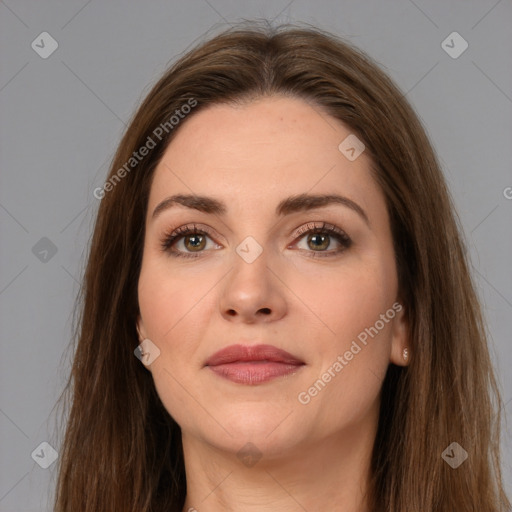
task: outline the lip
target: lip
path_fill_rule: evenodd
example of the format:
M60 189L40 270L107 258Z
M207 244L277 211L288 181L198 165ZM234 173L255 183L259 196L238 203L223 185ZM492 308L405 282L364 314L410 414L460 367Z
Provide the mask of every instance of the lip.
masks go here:
M305 363L288 352L271 345L256 345L250 346L238 344L227 347L215 353L206 361L205 366L218 375L234 382L251 385L263 383L278 377L292 374L298 371Z

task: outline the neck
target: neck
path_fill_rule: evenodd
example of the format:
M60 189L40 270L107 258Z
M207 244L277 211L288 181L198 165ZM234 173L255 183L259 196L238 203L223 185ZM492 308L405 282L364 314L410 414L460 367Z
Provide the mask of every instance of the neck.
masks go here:
M259 512L263 510L270 512L291 511L336 510L342 512L367 512L366 497L370 472L370 462L375 430L370 428L365 432L361 432L361 425L356 425L351 432L345 431L319 440L295 445L292 453L269 456L264 455L255 463L249 459L240 460L236 453L221 450L202 440L183 434L183 442L187 482L187 496L183 512Z

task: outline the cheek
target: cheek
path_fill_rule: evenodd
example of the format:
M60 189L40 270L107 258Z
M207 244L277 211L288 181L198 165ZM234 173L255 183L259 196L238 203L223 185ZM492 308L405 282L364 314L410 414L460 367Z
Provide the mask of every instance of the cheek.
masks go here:
M308 331L318 349L315 354L313 364L319 371L307 385L311 386L312 398L310 405L320 421L330 428L362 415L373 404L379 393L390 359L393 319L396 313L392 307L396 299L397 283L393 257L382 257L382 252L380 257L365 258L364 264L358 259L351 260L334 275L319 271L305 279L296 268L291 286L304 301L308 310L303 313L319 326L317 332Z
M138 293L140 312L146 336L160 348L160 356L149 366L158 395L167 411L181 427L186 425L188 415L201 414L200 410L194 412L195 402L189 399L196 387L194 380L196 368L191 367L200 363L194 358L201 335L200 318L206 318L205 308L207 303L203 298L207 289L212 288L203 280L189 276L185 279L177 277L177 272L170 272L168 267L160 262L148 258L143 264L139 278Z
M199 312L208 302L207 292L214 286L215 282L211 274L177 270L166 264L165 260L157 261L149 256L142 267L138 285L138 297L142 320L148 337L166 343L175 336L176 332L186 332L192 320L196 323L200 318Z
M288 273L286 277L287 285L300 300L297 304L326 337L326 348L334 343L341 348L365 329L373 325L392 305L396 297L397 285L393 259L381 258L347 258L346 263L335 270L322 268L313 269L311 265L295 265L292 272Z
M194 365L199 364L195 359L195 354L199 342L201 330L201 318L207 317L203 309L207 303L201 300L205 293L202 285L192 287L191 283L203 283L199 280L176 278L176 272L172 272L159 262L153 263L149 257L141 272L138 286L140 314L145 335L160 349L160 355L152 364L150 368L160 397L169 410L175 410L174 402L175 398L181 396L180 385L189 388L193 387L188 382Z
M368 280L346 281L343 288L332 286L327 289L330 300L319 295L319 314L322 318L323 323L329 327L329 335L318 336L316 342L318 349L315 355L314 366L318 369L301 390L305 392L300 403L309 402L303 412L314 418L320 431L335 432L343 425L355 425L372 410L377 399L390 361L393 319L395 312L392 308L393 300L392 295L382 288L372 286L373 279Z

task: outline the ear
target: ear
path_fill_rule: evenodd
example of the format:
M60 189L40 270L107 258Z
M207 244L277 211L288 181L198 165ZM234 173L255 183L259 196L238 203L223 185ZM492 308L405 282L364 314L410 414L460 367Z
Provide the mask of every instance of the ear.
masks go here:
M139 341L140 342L147 338L145 327L141 317L139 313L137 318L136 327L138 335Z
M406 308L401 302L398 301L393 304L393 309L396 313L392 321L392 341L390 362L398 366L408 366L411 358L411 346L409 336L409 319ZM407 357L404 357L404 349L407 349Z

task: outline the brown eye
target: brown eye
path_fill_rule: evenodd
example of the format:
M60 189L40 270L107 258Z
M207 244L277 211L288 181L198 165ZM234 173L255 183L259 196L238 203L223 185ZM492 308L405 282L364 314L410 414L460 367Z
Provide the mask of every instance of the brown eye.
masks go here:
M164 236L160 243L162 251L174 256L188 258L193 258L198 257L209 249L214 248L220 248L218 244L214 243L209 232L204 228L200 229L195 225L183 226ZM213 247L208 247L210 245Z
M201 251L206 245L206 236L199 234L190 234L192 235L187 235L183 237L185 247L192 252Z
M326 257L335 256L351 246L352 241L346 234L346 233L336 226L324 223L320 226L311 223L297 230L295 236L301 238L297 244L302 243L302 239L305 239L306 247L297 247L302 251L313 257L318 256ZM199 229L194 225L180 227L171 233L165 236L161 242L161 250L173 256L188 258L195 258L208 251L208 239L213 243L214 248L219 248L221 247L212 240L210 235L206 229ZM330 247L334 244L334 248Z
M313 233L308 236L307 241L309 247L315 250L317 249L322 251L327 249L330 244L330 235L323 234L319 233Z
M294 234L301 237L297 244L298 248L313 257L318 256L327 257L336 255L351 247L352 241L344 231L334 225L323 223L320 226L310 223L300 229ZM304 242L306 247L298 246Z

